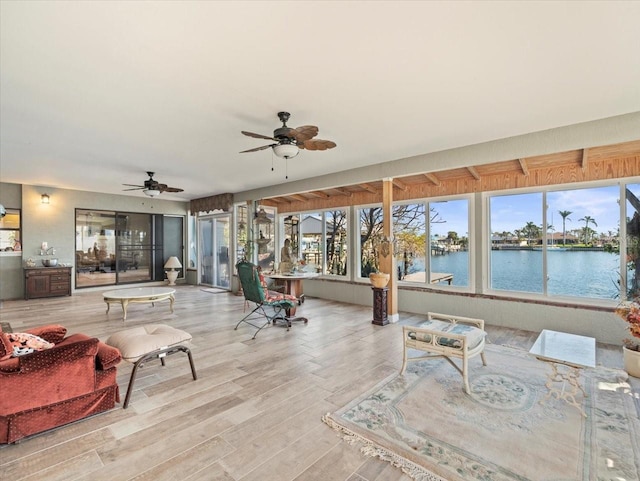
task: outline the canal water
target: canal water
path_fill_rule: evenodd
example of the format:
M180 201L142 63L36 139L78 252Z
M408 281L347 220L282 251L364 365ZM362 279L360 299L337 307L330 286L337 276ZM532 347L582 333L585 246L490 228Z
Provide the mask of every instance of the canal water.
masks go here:
M608 299L619 299L619 254L600 251L557 251L549 250L547 254L548 264L548 294L552 296L571 296ZM542 270L542 251L520 250L493 250L491 254L491 277L490 288L498 290L518 291L536 293L543 293ZM431 272L454 274L452 285L469 286L468 261L468 252L452 252L447 254L431 257ZM424 259L414 259L410 271L419 272L424 269Z

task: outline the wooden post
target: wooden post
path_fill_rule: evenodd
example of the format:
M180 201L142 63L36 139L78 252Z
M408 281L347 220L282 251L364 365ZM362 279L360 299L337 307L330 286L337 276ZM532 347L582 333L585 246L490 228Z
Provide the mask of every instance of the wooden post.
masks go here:
M387 305L387 312L391 322L396 322L398 319L397 296L397 271L395 266L394 246L392 242L386 256L380 253L378 259L380 271L390 274L390 279L388 284ZM383 181L383 234L386 239L393 239L393 221L392 214L393 192L393 180L386 177Z

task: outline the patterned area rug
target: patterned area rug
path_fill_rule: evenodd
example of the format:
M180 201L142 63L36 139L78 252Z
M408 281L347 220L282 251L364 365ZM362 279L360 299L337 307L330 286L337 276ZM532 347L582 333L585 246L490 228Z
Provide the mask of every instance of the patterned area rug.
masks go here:
M640 393L631 389L625 372L601 368L582 370L582 384L588 396L582 402L586 418L575 407L555 398L543 401L548 391L545 384L550 366L523 351L499 346L486 346L487 367L483 367L479 358L471 359L470 378L472 396L464 393L461 375L443 359L410 363L405 375L394 375L382 382L370 392L334 413L324 416L323 420L342 435L346 441L363 445L362 452L391 462L413 478L418 480L475 481L578 481L615 480L638 481L640 469L640 418L638 398Z

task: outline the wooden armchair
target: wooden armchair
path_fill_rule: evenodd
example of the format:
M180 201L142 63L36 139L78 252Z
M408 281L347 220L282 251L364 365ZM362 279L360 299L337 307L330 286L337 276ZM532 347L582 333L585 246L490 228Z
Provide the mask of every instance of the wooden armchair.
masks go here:
M484 351L486 333L484 329L484 320L429 312L427 321L416 327L408 326L403 326L403 364L401 370L401 375L405 371L408 362L443 357L462 374L465 390L469 395L471 391L468 379L468 361L479 354L485 367L486 363ZM425 352L427 354L415 357L408 357L408 349L413 349ZM456 358L461 359L461 367L451 359Z

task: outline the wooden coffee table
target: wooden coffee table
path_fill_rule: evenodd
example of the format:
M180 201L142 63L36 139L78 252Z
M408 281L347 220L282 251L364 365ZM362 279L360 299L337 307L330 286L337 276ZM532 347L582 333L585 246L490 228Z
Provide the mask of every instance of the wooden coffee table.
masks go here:
M169 300L171 313L173 313L174 297L175 289L163 287L141 287L139 288L131 288L108 291L103 293L104 300L107 305L107 312L108 315L111 303L121 303L123 311L123 321L127 319L127 307L129 303L152 303L153 306L156 301Z
M581 391L584 397L588 396L580 384L580 368L589 367L595 367L596 342L594 338L543 329L529 352L538 359L550 363L552 370L547 376L547 380L545 384L549 391L541 403L555 395L558 398L577 408L585 418L586 414L580 403L576 399L576 395ZM559 365L565 365L565 370L561 369ZM567 382L571 388L565 389Z

